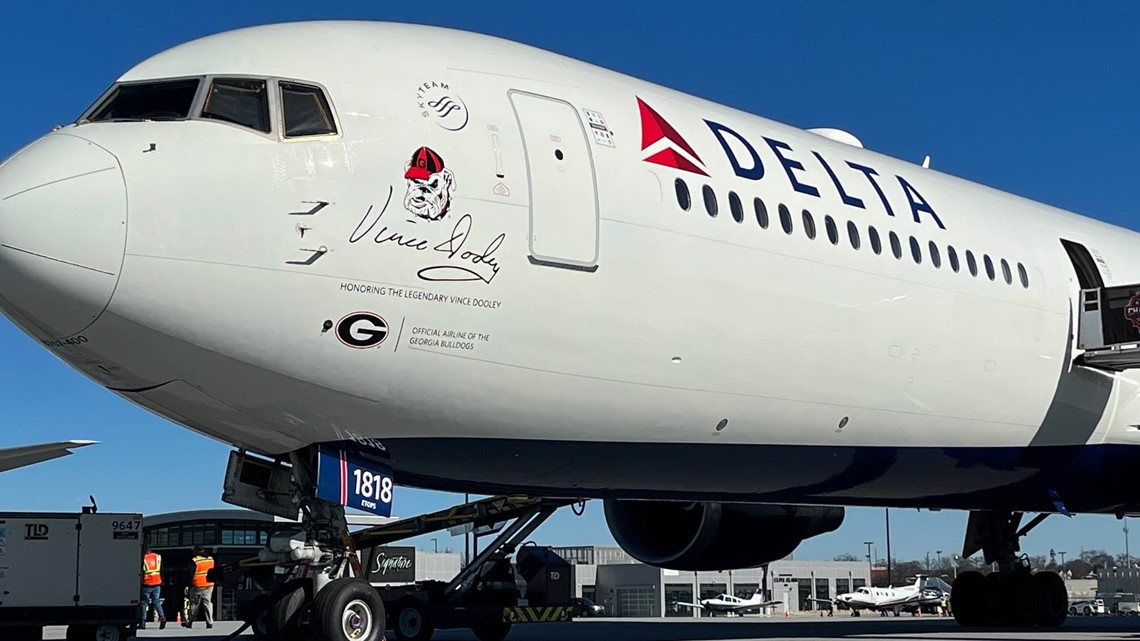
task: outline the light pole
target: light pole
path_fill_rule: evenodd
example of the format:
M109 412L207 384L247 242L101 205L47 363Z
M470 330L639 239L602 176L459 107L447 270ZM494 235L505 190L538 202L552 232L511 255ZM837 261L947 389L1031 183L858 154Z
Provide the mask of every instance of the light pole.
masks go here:
M869 586L873 586L872 570L872 562L871 547L874 542L872 541L865 541L864 543L867 547L867 552L866 556L868 560L868 567L869 571L868 584Z
M438 554L438 539L436 538L431 538L433 539L429 539L433 542L434 546L434 552Z
M939 571L941 571L941 550L936 550L936 556L937 560L936 562L938 570Z
M958 571L958 567L960 559L959 555L953 555L953 566L954 578L956 581Z
M1127 522L1127 517L1124 517L1124 523L1123 530L1125 542L1125 557L1126 555L1125 563L1126 569L1131 568L1129 548L1129 542L1128 538L1129 530Z
M1061 571L1064 571L1065 565L1065 558L1066 552L1064 551L1058 551L1057 554L1061 557L1061 561L1060 566Z
M885 527L886 533L887 577L888 585L893 585L892 559L891 550L889 515L889 508L885 508Z

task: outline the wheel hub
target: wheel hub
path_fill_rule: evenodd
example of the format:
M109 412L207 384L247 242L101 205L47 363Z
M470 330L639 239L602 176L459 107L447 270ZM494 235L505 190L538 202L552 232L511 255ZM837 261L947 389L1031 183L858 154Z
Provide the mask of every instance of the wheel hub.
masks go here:
M359 599L352 601L346 606L342 615L342 630L346 638L354 640L366 638L371 631L372 623L370 609L366 603Z

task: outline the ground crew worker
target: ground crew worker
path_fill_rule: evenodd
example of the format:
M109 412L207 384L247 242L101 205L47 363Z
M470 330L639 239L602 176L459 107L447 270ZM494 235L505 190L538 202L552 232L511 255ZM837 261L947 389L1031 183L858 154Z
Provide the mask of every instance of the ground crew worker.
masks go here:
M197 617L200 609L205 611L206 628L213 628L212 597L214 585L208 578L208 573L214 566L214 559L207 555L201 547L196 546L193 550L194 555L191 561L193 568L193 575L190 588L190 611L183 625L187 628L191 628L193 622Z
M160 599L162 582L161 573L161 556L151 551L150 546L144 546L142 587L141 600L141 618L140 629L146 629L148 606L153 606L158 617L160 630L166 627L166 620Z

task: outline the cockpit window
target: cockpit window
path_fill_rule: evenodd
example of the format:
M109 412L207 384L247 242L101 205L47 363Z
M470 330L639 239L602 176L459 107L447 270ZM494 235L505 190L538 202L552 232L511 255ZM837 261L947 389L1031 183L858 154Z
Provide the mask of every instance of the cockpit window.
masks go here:
M322 90L317 87L294 83L280 82L283 109L285 137L292 137L325 135L337 133L331 110Z
M217 78L213 82L203 104L202 117L233 123L266 133L270 131L270 122L267 85L265 80Z
M200 83L199 78L125 84L116 87L111 93L85 120L91 121L154 120L178 120L187 118Z

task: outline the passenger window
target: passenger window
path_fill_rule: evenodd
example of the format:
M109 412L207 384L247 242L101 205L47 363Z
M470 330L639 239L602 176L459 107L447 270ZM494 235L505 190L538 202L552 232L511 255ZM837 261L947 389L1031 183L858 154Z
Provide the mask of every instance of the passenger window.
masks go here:
M869 226L868 233L872 250L877 255L881 255L882 247L880 237L877 231L873 226Z
M922 264L922 256L920 244L918 240L915 237L911 236L909 242L912 256L916 264Z
M995 278L995 272L994 265L991 259L988 255L984 255L984 263L987 276L992 282Z
M805 233L809 239L814 239L816 236L816 229L813 217L808 210L803 210L802 215Z
M769 225L768 213L765 204L759 197L754 198L754 209L757 222L761 229L767 229Z
M743 210L741 201L738 195L734 192L729 192L729 201L731 214L734 220L738 223L742 223L743 219Z
M1029 289L1029 279L1027 271L1023 264L1019 263L1017 264L1018 270L1021 283L1025 289Z
M1012 284L1012 275L1010 267L1008 263L1005 259L1001 259L1000 263L1004 280L1008 284Z
M284 126L284 136L291 137L325 135L337 133L331 110L323 91L316 87L292 83L280 82L280 88L283 108Z
M154 120L178 120L187 118L200 84L200 79L186 79L126 84L118 86L85 120L92 122Z
M691 204L691 200L689 190L686 182L682 178L677 178L675 181L675 188L677 200L680 207L683 211L689 211Z
M935 268L940 268L941 264L941 258L940 253L936 244L934 241L930 241L928 246L930 257L932 263Z
M266 133L270 132L269 106L265 80L234 79L224 79L220 78L213 81L206 97L202 112L202 117L232 123Z
M705 205L706 211L710 217L716 217L718 212L718 205L715 193L712 187L708 185L704 185L702 189L704 205Z
M977 264L974 256L971 250L967 250L966 253L967 264L969 271L971 275L976 277L978 274Z
M853 221L848 221L847 227L849 238L851 245L854 250L859 250L861 246L861 242L858 228Z
M789 235L793 234L793 225L789 210L784 204L780 204L778 209L781 225L785 233Z
M838 232L836 224L830 215L825 216L825 226L828 238L833 245L837 245L839 241Z
M901 259L902 255L902 251L900 241L896 233L892 231L889 234L889 239L893 255L897 259Z
M960 266L958 256L956 251L953 246L947 246L947 254L951 268L955 273L959 273Z

